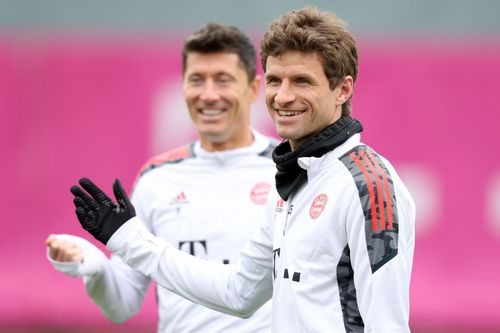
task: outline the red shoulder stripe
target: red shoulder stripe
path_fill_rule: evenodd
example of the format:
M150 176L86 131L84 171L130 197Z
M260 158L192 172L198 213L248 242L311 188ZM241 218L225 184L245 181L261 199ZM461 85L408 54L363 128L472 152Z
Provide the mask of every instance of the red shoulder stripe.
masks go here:
M364 176L365 177L369 193L370 206L371 210L372 224L373 230L376 232L378 229L378 223L376 212L375 194L374 191L370 177L367 171L362 163L357 157L354 152L349 155L359 168Z
M190 149L191 145L187 143L186 145L176 148L155 156L148 160L140 169L139 173L137 174L133 183L132 189L134 189L137 182L143 173L147 170L157 165L168 162L178 161L183 159L189 157L190 153Z
M367 150L367 152L371 159L372 159L379 174L382 175L384 185L385 195L385 199L387 200L388 220L388 228L389 230L393 230L393 221L392 202L386 173L383 171L374 155L372 154L370 150Z
M359 154L361 157L365 162L369 168L375 180L377 192L378 204L380 212L380 225L382 230L386 230L385 216L384 203L384 196L382 192L382 187L380 183L380 180L374 167L370 160L369 160L363 152L364 151L359 151Z
M153 157L149 160L142 166L140 170L140 175L145 171L153 166L164 163L174 161L181 160L189 156L190 146L189 144L182 146L168 151L160 154Z

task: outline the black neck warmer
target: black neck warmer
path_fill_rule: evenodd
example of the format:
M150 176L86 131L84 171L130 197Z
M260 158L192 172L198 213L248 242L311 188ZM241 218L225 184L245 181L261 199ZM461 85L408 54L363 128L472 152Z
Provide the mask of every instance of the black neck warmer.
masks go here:
M285 141L276 147L273 152L272 156L277 168L276 179L276 184L277 190L281 198L286 201L292 192L298 189L301 185L307 181L307 171L300 167L297 160L301 157L320 157L327 153L346 141L351 136L363 130L361 123L348 115L344 115L334 123L328 126L301 144L296 150L292 151L289 141Z

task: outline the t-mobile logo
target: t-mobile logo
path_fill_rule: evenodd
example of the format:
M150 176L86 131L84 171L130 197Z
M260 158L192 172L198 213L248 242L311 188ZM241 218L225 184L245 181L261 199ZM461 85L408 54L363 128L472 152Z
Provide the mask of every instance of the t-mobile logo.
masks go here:
M186 252L194 256L201 257L206 257L207 253L207 244L206 240L198 240L196 241L180 241L178 246L179 250Z
M206 259L210 259L208 256L208 250L207 241L205 240L196 240L194 241L179 241L178 245L178 249L182 251L190 254L197 257ZM222 259L223 264L228 264L230 263L229 259Z
M278 270L279 265L277 263L280 257L281 248L278 248L273 250L273 280L275 280L278 275ZM287 268L284 268L283 271L282 278L287 279L291 279L291 280L296 282L300 282L301 272L297 272L291 271Z

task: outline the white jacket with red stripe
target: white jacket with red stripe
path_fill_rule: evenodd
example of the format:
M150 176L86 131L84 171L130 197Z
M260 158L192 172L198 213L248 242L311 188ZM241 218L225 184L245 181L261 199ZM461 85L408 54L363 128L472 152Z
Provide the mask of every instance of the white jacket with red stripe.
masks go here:
M183 251L200 258L223 264L235 263L240 251L250 236L258 230L262 217L265 213L268 192L274 185L275 167L270 155L277 142L253 130L254 141L251 146L219 152L208 152L201 148L199 141L155 157L146 164L136 182L131 200L145 229ZM107 317L116 322L122 322L139 312L151 280L147 276L132 269L115 256L109 260L93 245L75 237L60 235L61 239L77 243L86 255L84 264L55 262L49 258L57 269L73 276L83 276L88 294ZM271 318L271 303L267 304L250 319L246 320L211 310L184 299L157 284L157 298L159 309L158 332L249 332L270 332Z
M163 286L185 297L217 310L243 317L249 316L272 296L272 332L409 332L409 289L414 247L415 206L410 194L388 161L360 142L360 135L356 134L334 150L319 158L300 158L298 162L307 172L308 182L285 202L279 198L275 190L269 200L267 217L258 233L248 242L235 265L224 265L194 258L176 250L176 246L153 235L135 218L126 223L112 237L106 246L132 267L149 276ZM207 213L205 218L216 221L219 216ZM246 212L234 215L234 219L241 218Z

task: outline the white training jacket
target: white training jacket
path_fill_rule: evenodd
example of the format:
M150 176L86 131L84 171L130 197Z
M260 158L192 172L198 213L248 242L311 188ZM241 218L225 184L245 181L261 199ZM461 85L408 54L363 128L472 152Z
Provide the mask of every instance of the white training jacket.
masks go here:
M203 260L207 259L222 264L235 263L242 248L249 237L257 231L265 211L268 193L274 186L275 167L270 155L277 142L253 130L254 140L252 146L219 152L208 152L201 148L199 141L173 150L152 159L145 165L134 187L132 201L143 228L175 248L194 255ZM80 240L79 244L85 250L85 261L89 265L96 261L101 262L94 271L83 275L88 294L107 317L116 322L123 322L138 312L150 282L150 278L132 269L115 256L108 260L89 243ZM271 318L271 304L266 304L249 319L243 319L211 310L184 299L157 284L157 299L159 307L159 317L158 332L249 332L270 332ZM55 268L67 265L59 263Z
M409 289L414 247L415 205L409 193L389 162L360 142L360 134L355 134L339 147L319 158L299 158L299 165L307 171L308 182L285 202L274 191L268 203L268 214L259 232L249 240L237 261L229 265L203 260L178 251L177 246L153 235L136 217L127 222L110 238L107 247L132 267L150 277L161 285L191 300L220 311L247 318L272 296L272 332L361 332L400 333L409 332ZM218 215L206 212L206 218L217 224ZM234 214L233 219L243 219L249 212L245 211Z

